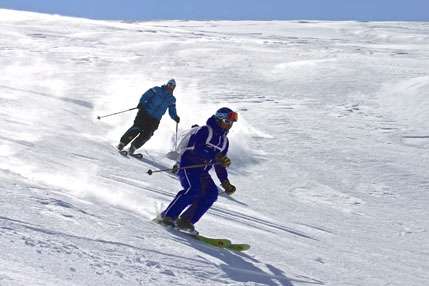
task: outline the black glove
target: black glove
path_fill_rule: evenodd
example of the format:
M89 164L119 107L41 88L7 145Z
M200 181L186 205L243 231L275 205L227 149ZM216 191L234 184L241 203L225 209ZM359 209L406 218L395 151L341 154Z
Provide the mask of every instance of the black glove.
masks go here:
M179 164L176 163L172 168L171 171L173 174L177 174L177 173L179 169Z
M231 165L231 161L227 156L220 154L217 156L216 156L215 160L217 164L222 165L224 167L229 167Z
M180 121L180 117L179 116L175 116L177 117L173 120L176 121L178 124Z
M234 185L230 184L229 180L226 180L222 182L221 185L224 189L226 194L230 195L234 193L236 191L236 187Z
M139 109L143 109L144 107L143 103L139 102L138 106L136 107Z

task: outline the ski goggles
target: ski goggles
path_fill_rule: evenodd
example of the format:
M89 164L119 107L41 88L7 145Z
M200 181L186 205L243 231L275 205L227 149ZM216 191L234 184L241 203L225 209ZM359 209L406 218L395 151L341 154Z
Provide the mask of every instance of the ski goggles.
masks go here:
M172 89L173 91L175 89L176 85L173 83L168 83L167 86L168 87Z
M232 112L226 113L216 114L217 117L225 123L231 125L238 120L238 114L236 112L230 111Z

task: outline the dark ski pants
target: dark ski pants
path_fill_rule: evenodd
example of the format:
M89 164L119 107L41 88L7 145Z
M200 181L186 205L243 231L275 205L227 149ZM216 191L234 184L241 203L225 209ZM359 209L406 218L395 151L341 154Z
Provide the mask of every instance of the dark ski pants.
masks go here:
M195 224L208 210L217 199L218 195L218 191L217 187L207 171L199 168L195 169L188 169L180 170L178 175L183 189L180 191L162 214L162 216L166 216L175 219L186 209L186 211L180 216Z
M135 119L133 126L128 129L123 135L120 140L125 146L132 141L132 145L137 149L144 145L153 135L154 131L157 130L160 122L160 120L154 118L148 115L143 109L139 109L139 110Z

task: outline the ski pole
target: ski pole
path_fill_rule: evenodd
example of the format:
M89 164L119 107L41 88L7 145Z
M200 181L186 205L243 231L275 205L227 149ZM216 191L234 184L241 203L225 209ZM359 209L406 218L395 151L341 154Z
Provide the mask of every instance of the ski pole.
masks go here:
M97 116L97 119L100 120L102 118L115 115L126 112L137 109L139 107L136 107L132 108L118 112L110 114L109 114L102 116Z
M215 163L211 164L199 164L186 166L178 168L177 171L180 170L189 169L198 168L206 166L212 166L217 164L218 163ZM169 171L171 171L170 172L174 170L174 168L166 168L168 169L163 169L153 170L149 169L147 172L148 175L152 175L154 173Z
M174 149L177 153L177 149L178 137L178 122L176 122L176 129L175 144L175 149Z
M149 169L147 172L148 175L152 175L154 173L169 171L171 171L169 172L173 171L173 168L169 168L167 169L163 169L153 170Z

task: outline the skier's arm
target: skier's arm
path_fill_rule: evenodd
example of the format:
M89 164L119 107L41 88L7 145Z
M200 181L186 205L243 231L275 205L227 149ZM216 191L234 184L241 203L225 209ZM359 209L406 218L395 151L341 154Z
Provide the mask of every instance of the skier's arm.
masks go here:
M216 174L219 179L221 183L228 180L228 174L225 166L221 164L216 164L214 165ZM225 157L228 151L229 147L229 142L228 140L225 148L223 152L219 153L218 157Z
M229 142L227 142L227 145L224 152L220 153L219 153L217 162L223 162L219 164L219 163L215 165L215 170L217 175L226 194L230 195L234 193L236 191L236 187L229 182L228 175L225 165L227 166L231 163L230 159L226 157L227 152L228 150Z
M218 178L221 183L228 179L228 174L225 167L224 167L220 165L215 165L215 171Z
M176 102L175 98L174 98L168 108L169 110L169 114L171 118L177 122L181 121L180 120L177 114L176 107Z

